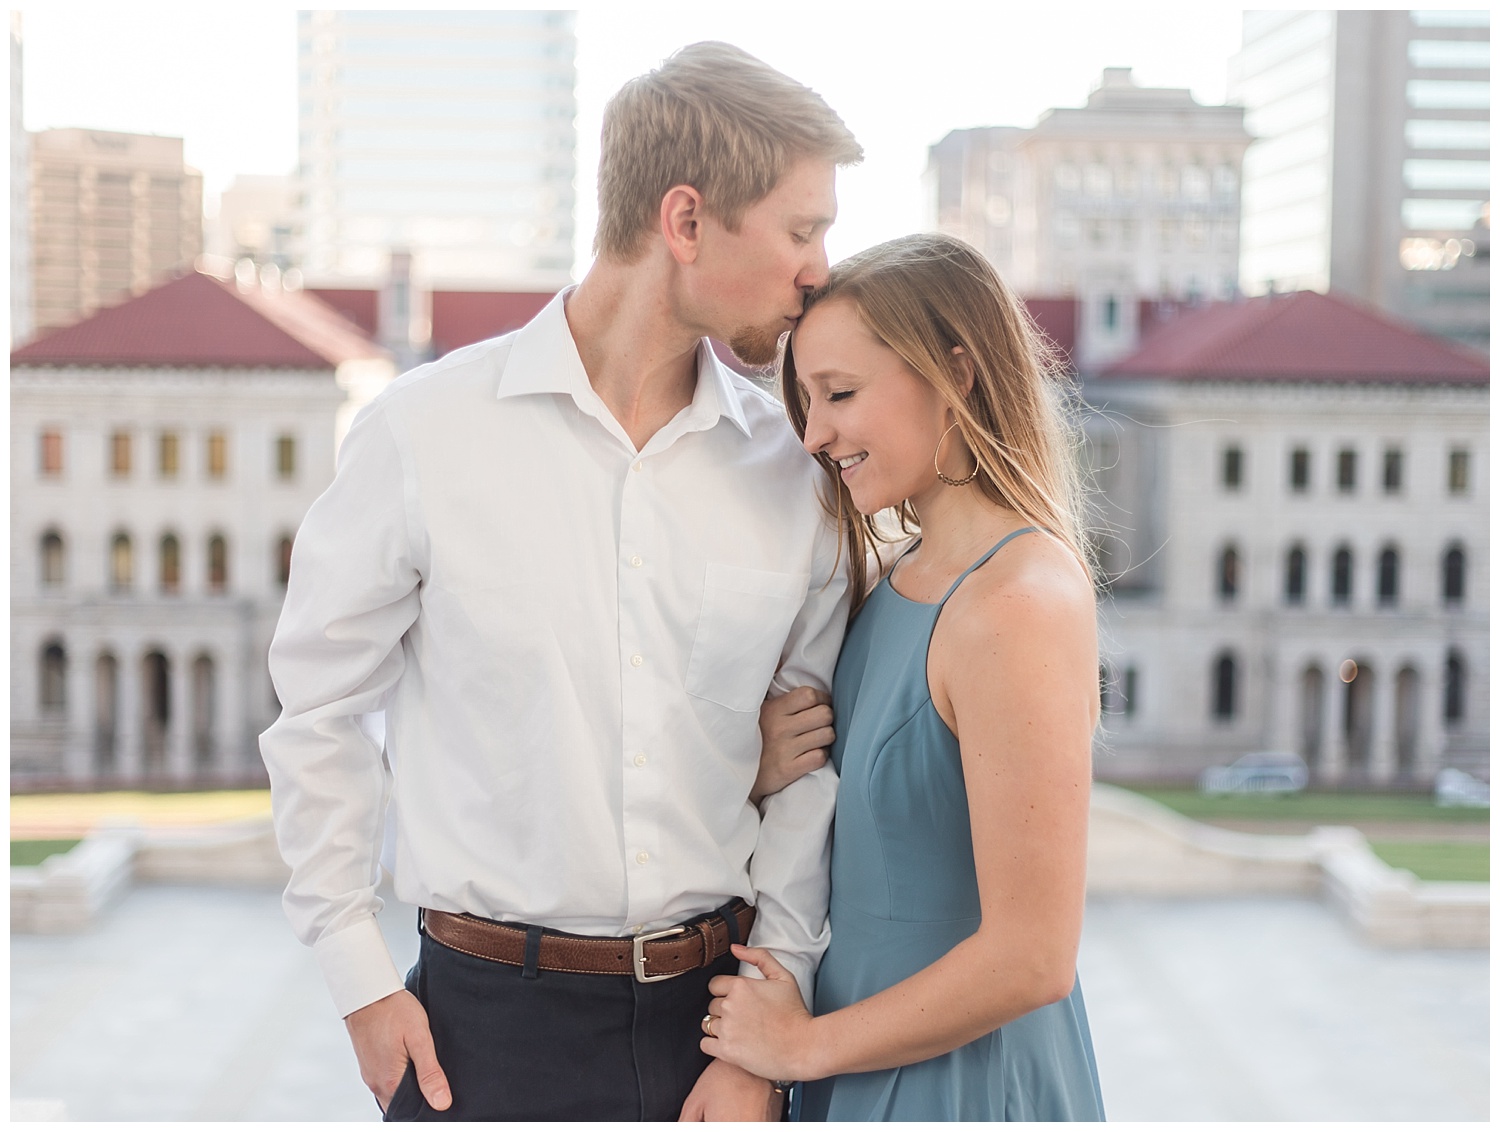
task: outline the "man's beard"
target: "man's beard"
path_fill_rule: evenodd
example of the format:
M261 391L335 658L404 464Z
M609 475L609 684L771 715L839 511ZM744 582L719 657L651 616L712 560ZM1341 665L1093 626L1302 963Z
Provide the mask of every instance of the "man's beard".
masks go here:
M755 367L768 367L778 360L782 331L746 326L735 331L727 343L734 355L745 365Z

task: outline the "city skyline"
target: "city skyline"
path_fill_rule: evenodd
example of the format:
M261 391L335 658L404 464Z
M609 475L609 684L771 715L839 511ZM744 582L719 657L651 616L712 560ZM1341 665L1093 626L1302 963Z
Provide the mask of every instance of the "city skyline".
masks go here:
M575 275L586 268L595 215L593 188L602 105L621 84L684 44L706 38L728 39L818 90L848 122L867 149L865 164L840 175L841 218L829 237L829 255L836 260L866 245L923 227L922 174L929 146L951 129L979 125L1030 125L1049 107L1082 105L1104 66L1129 65L1149 85L1187 87L1202 103L1222 102L1228 58L1238 46L1240 11L1230 8L1095 10L1082 22L1076 10L1020 14L953 6L891 10L891 19L850 25L848 13L836 9L738 8L680 14L645 6L616 9L578 8L578 128ZM88 20L77 20L80 9L23 7L25 46L25 125L32 130L67 125L184 137L188 163L204 173L206 198L212 202L237 174L290 173L296 164L296 34L294 9L232 10L209 19L192 8L157 9L173 19L142 21L139 16L91 9ZM231 64L200 46L205 42L234 42L239 50ZM177 73L182 82L140 84L140 73ZM1067 43L1066 51L1036 51L1036 43Z

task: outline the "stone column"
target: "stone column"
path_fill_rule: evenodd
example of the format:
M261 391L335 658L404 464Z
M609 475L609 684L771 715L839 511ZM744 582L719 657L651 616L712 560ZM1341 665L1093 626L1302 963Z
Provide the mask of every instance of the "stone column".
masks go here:
M168 654L169 674L169 710L165 740L167 776L174 782L184 783L190 780L193 774L191 742L191 658L184 653Z
M1335 657L1324 669L1321 756L1318 780L1320 785L1337 785L1345 779L1348 763L1348 748L1343 729L1343 718L1348 687L1340 678L1338 669L1339 659Z
M134 783L139 781L143 773L144 743L145 691L142 672L143 658L138 642L128 639L123 641L117 654L119 683L119 704L116 740L116 773L123 782Z
M1397 687L1396 674L1391 665L1382 659L1373 674L1369 694L1371 698L1370 712L1371 730L1368 768L1370 781L1377 784L1388 784L1395 779L1397 761L1395 720L1397 708Z

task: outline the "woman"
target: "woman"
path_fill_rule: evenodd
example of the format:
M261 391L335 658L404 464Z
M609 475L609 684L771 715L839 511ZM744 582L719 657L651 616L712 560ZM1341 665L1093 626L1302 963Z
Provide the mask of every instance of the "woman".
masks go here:
M873 518L890 508L922 535L879 581L851 624L835 677L833 760L841 772L832 864L831 944L818 973L813 1016L788 973L764 949L738 949L767 979L715 978L702 1048L766 1078L801 1080L798 1119L1104 1119L1092 1049L1075 967L1083 909L1091 740L1098 709L1094 596L1082 537L1073 457L1041 343L1020 304L976 251L951 237L912 236L882 244L841 263L810 303L787 348L782 380L791 421L832 479L832 508L844 528L857 594L863 594L866 554L886 540ZM767 709L768 763L761 785L779 786L813 764L826 708L788 697Z

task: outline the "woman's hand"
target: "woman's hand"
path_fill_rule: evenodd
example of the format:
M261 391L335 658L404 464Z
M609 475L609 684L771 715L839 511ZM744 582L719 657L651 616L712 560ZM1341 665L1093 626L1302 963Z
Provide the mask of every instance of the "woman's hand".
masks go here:
M720 975L710 981L711 1000L705 1027L713 1033L701 1039L700 1048L712 1057L723 1059L767 1080L805 1080L820 1076L815 1066L814 1018L808 1013L795 978L765 949L732 945L732 953L742 961L754 964L766 978Z
M777 792L804 775L825 765L834 736L831 700L828 694L804 685L778 697L767 699L760 710L762 750L758 774L750 796L751 803L758 804L766 796Z

